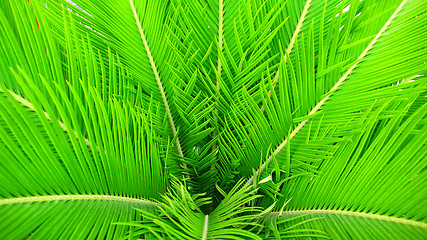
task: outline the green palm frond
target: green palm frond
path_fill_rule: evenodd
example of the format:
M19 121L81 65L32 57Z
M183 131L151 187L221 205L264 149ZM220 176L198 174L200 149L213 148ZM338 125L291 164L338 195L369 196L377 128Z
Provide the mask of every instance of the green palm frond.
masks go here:
M149 232L158 237L162 238L167 236L173 239L258 239L263 239L245 228L257 226L253 221L262 217L263 213L259 207L252 207L246 205L260 196L255 195L256 190L252 190L248 187L242 187L243 182L240 182L228 193L214 211L206 216L200 209L201 206L211 203L210 198L206 197L202 194L191 195L183 184L173 183L173 188L163 199L164 204L157 210L160 212L159 216L154 215L142 210L140 211L145 221L133 223L130 225ZM135 235L139 235L141 230L135 231Z
M4 28L2 32L3 40L7 37L16 41L3 41L15 45L13 49L3 48L16 53L15 58L1 58L10 66L1 85L1 166L2 190L0 204L2 208L2 224L1 239L23 238L29 235L41 238L78 237L109 236L122 235L129 230L123 226L112 226L111 221L130 221L136 213L134 208L154 209L155 204L148 199L157 199L166 189L165 167L158 148L159 144L154 131L149 123L150 115L142 109L133 109L132 96L126 102L121 99L127 95L123 89L128 78L125 74L125 68L119 63L111 62L109 67L113 68L107 76L103 70L98 71L100 63L95 62L98 57L86 44L83 52L69 47L64 48L68 56L65 69L51 67L55 64L61 64L61 52L54 52L47 41L59 40L54 38L42 39L38 31L27 37L27 42L40 44L40 49L47 48L50 55L33 49L25 49L26 43L17 40L12 29ZM17 6L11 6L17 19L14 24L23 26L25 21L19 22L18 18L26 13ZM39 60L40 65L32 64L20 66L27 59ZM22 212L17 219L9 214ZM23 4L22 9L29 11L34 10ZM81 59L78 67L71 62ZM6 27L8 20L3 17L2 22ZM57 230L59 226L70 231ZM104 82L108 76L110 82ZM43 18L38 18L41 24ZM86 38L79 38L84 42ZM111 59L116 58L110 54Z
M146 118L138 112L133 112L129 105L115 100L109 102L108 109L104 108L100 97L91 86L79 90L90 91L86 103L96 105L98 109L92 108L86 113L81 101L77 109L84 117L83 123L91 126L96 131L88 130L89 139L83 137L80 129L70 130L78 121L76 117L72 117L71 121L60 122L53 114L47 115L56 106L45 104L46 112L42 110L40 103L50 101L58 107L59 116L75 116L75 112L71 112L61 108L58 98L47 99L39 92L30 89L37 89L26 73L22 72L23 78L16 73L16 81L21 84L28 99L32 101L31 108L22 104L8 92L4 93L1 100L2 112L1 130L2 134L2 182L6 183L2 188L2 198L0 202L4 218L14 212L23 211L28 217L15 218L10 216L2 220L2 228L12 230L25 224L25 228L15 232L2 231L2 238L22 238L31 233L35 236L47 234L52 238L60 237L64 232L51 232L52 224L62 220L61 226L72 229L66 234L79 234L83 238L88 237L92 231L99 232L100 236L127 231L123 228L110 228L111 219L128 219L134 212L133 207L153 209L155 203L141 198L158 198L165 188L162 164L152 135L153 131L146 127ZM78 231L82 219L86 219L86 230L82 232ZM70 99L63 98L65 105L71 106ZM69 211L74 213L63 216L56 214ZM56 90L65 94L59 86ZM53 93L53 89L46 87L49 92ZM109 113L110 118L102 118ZM72 93L76 93L75 89L71 88ZM136 136L134 129L139 129ZM110 233L105 229L111 229Z
M66 0L8 0L0 2L0 239L283 239L421 239L427 237L426 202L427 77L427 47L427 3L416 0L279 1L275 0L163 0L159 1L127 0L111 1L75 0L73 4Z

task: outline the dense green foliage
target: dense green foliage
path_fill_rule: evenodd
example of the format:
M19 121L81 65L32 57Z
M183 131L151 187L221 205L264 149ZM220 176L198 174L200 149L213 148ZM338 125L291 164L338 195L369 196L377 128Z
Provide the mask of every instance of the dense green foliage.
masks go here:
M115 239L119 238L166 239L279 239L283 238L382 239L421 239L427 237L427 97L427 2L420 0L287 0L103 0L74 0L79 7L62 0L1 0L0 5L0 239Z

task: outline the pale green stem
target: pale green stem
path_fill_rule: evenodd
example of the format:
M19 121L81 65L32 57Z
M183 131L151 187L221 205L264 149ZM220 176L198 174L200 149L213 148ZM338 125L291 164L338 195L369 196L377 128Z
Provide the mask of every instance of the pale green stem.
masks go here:
M161 95L167 114L173 134L176 139L176 145L178 152L181 157L185 157L184 156L179 138L177 135L177 132L172 114L169 105L163 86L156 66L147 41L144 33L137 13L134 5L133 0L129 0L135 19L142 40L149 60ZM187 170L187 165L184 163L182 163L183 168Z
M16 100L25 106L34 111L36 111L34 105L25 99L8 89L6 89L6 91L10 93ZM68 132L69 131L66 127L64 123L60 121L58 121L59 124L62 129ZM84 141L87 146L90 147L92 146L90 142L87 138L84 138ZM43 113L48 120L52 120L51 119L48 113L44 111L43 112ZM72 130L74 133L77 138L78 136L75 130ZM0 92L5 92L5 89L4 91L0 86ZM96 150L99 152L98 146L96 146Z
M221 77L222 69L221 61L219 55L221 51L222 53L223 43L223 0L219 0L219 17L218 38L218 43L219 47L218 58L218 63L217 68L218 74L216 84L216 88L219 93L220 88L219 79ZM214 112L215 110L215 114L214 118L216 123L218 122L217 116L218 114L218 110L215 106ZM212 147L212 151L215 151L217 147L216 142ZM213 138L217 137L217 133L214 129L213 134ZM218 95L216 98L215 105L218 103L219 97ZM215 164L211 164L211 169L213 169Z
M53 195L51 196L43 196L23 197L4 199L0 199L0 205L16 204L25 203L39 202L60 201L85 200L100 200L109 201L128 202L147 205L158 205L160 204L146 200L133 198L116 196L104 195Z
M427 223L415 221L416 220L405 219L396 217L380 215L377 214L358 212L339 210L328 210L318 209L314 209L312 210L303 210L287 211L283 212L283 215L293 215L316 214L322 214L339 215L354 216L364 218L374 219L391 222L402 224L410 225L427 229ZM271 215L280 215L280 213L276 212L272 212Z
M207 239L208 231L209 215L205 215L204 224L202 238L202 240L206 240Z
M290 54L296 41L296 39L298 35L301 30L302 26L307 14L312 0L307 0L304 7L303 11L299 20L296 28L290 41L286 50L286 54L284 54L283 59L284 63L286 63L287 59L287 55L291 55ZM273 88L268 91L268 95L271 96L271 91L274 90L276 84L279 78L280 68L276 71L276 73L272 83L272 87ZM263 104L261 107L261 111L265 111L265 107Z

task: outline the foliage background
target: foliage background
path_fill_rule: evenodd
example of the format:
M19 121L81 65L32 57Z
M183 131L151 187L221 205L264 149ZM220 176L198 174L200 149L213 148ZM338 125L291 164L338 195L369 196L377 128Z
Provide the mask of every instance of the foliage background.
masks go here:
M301 238L366 239L424 239L427 235L426 210L426 116L427 2L418 0L280 1L273 0L209 1L162 0L158 1L75 1L79 8L65 0L10 0L0 2L0 239L83 239L128 237L186 239L260 239Z

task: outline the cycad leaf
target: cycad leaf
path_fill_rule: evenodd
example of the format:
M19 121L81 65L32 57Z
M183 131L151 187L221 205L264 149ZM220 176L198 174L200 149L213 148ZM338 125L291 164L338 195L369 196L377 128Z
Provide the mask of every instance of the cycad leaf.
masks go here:
M427 230L425 224L409 220L375 215L363 213L342 212L334 210L327 210L323 211L312 211L309 215L305 215L310 211L304 211L300 213L295 210L295 214L291 212L279 219L282 221L288 221L277 229L279 231L288 228L290 224L294 224L304 220L307 221L304 226L305 229L316 229L328 233L328 238L333 239L418 239L422 239L426 234ZM304 239L322 239L317 236L304 236ZM291 233L287 236L298 236L298 233ZM301 218L291 220L289 219L294 218L297 216L301 216ZM297 230L302 227L298 226L293 229Z
M410 19L415 23L419 17L424 15L417 2L404 1L399 5L403 8L389 24L389 33L378 39L370 52L355 69L353 73L341 88L337 90L323 108L324 117L315 116L313 120L328 124L337 124L341 121L351 121L350 116L354 118L355 112L370 111L379 108L358 109L365 104L379 103L392 95L391 102L373 122L364 124L366 130L362 130L362 134L353 135L350 142L344 144L342 148L335 153L333 158L323 160L318 169L320 173L318 177L302 177L291 180L282 190L285 196L282 200L297 196L287 206L291 213L295 210L302 214L312 212L317 216L325 216L325 220L319 220L319 229L329 229L332 237L341 238L355 234L354 229L359 228L364 231L361 236L398 239L403 235L419 237L425 235L425 213L418 207L423 198L422 185L425 165L424 136L426 105L414 105L411 116L402 115L425 90L425 77L418 77L413 83L419 86L412 89L405 84L396 86L382 87L386 84L392 84L391 77L397 83L400 79L423 73L423 57L425 48L420 46L392 49L387 43L403 40L414 36L408 26L402 23ZM402 56L398 61L393 61L393 68L398 71L391 71L391 66L385 63L380 68L376 67L376 57L387 51L388 55L393 52ZM347 219L349 227L340 227L338 219ZM359 218L370 218L371 226ZM301 138L296 136L290 143ZM425 26L420 19L420 27ZM392 170L400 174L391 174ZM408 95L401 93L408 90ZM378 71L384 75L378 76ZM339 134L343 131L338 128ZM332 222L331 226L326 222ZM399 95L403 97L399 100Z
M7 98L3 94L1 100L2 111L1 130L1 150L3 159L1 163L1 180L4 184L1 189L0 209L4 218L0 226L3 239L23 238L30 235L35 238L94 238L103 236L111 238L123 235L127 230L121 226L117 227L112 226L111 222L135 220L135 215L133 207L153 209L154 205L151 201L140 200L141 187L135 183L142 183L135 171L140 163L141 169L144 164L142 160L134 166L110 168L108 165L121 164L112 160L117 157L109 154L123 154L124 159L129 158L131 152L125 153L128 149L111 148L105 145L97 144L99 152L86 153L88 146L81 140L77 143L78 139L74 136L75 132L68 132L71 142L67 139L63 129L57 124L51 125L37 104L33 104L38 114L17 102L13 96L6 92ZM22 211L22 216L16 218L11 215ZM151 173L146 170L147 176L155 174L156 170ZM152 197L156 196L157 192L153 188ZM112 110L118 113L124 113L119 110ZM61 228L69 230L64 233ZM137 154L131 156L141 158ZM95 140L91 143L100 143Z
M122 66L115 56L109 54L108 76L103 68L102 57L94 53L78 35L69 34L68 38L54 37L44 33L55 33L54 29L43 26L38 31L35 24L32 34L25 35L25 30L19 28L14 32L4 15L0 12L2 43L14 47L2 50L2 66L7 68L0 80L0 114L1 170L0 207L3 219L0 225L2 238L9 239L29 237L34 238L117 238L125 234L127 227L111 225L113 222L138 220L133 207L143 208L150 212L155 203L141 199L158 198L165 188L164 162L159 151L156 134L149 120L151 112L132 108L135 97L124 98L126 75ZM15 18L13 23L23 27L31 21L29 17L38 12L37 8L30 7L25 3L11 6ZM25 42L30 42L41 49L29 49ZM63 70L58 65L62 56L66 59ZM64 52L58 52L55 46L63 46ZM74 35L76 42L69 42ZM39 23L45 23L42 16ZM48 53L39 50L47 48ZM22 216L12 214L22 212Z
M136 199L129 199L118 197L90 195L87 200L84 195L63 195L61 196L51 196L43 200L36 197L32 197L25 199L10 199L13 200L24 200L13 203L11 202L4 202L4 199L0 200L1 226L0 238L5 239L22 239L29 237L28 239L94 239L101 238L116 239L124 235L129 231L129 227L118 225L113 225L114 222L132 221L139 220L137 213L133 208L144 208L148 211L153 210L151 203L147 206L144 202Z
M425 204L427 115L425 66L427 51L423 39L427 39L426 2L415 0L338 0L322 1L238 0L165 0L75 1L78 5L66 0L6 0L0 4L0 238L11 239L107 239L139 237L145 239L276 239L286 238L381 239L423 238L427 233Z
M201 194L191 196L183 185L176 182L174 185L174 190L167 194L164 198L162 206L158 210L160 218L144 211L140 211L145 220L139 223L133 223L132 226L136 227L135 231L137 235L140 229L145 229L153 231L158 238L165 239L262 239L247 229L259 225L255 222L262 216L260 208L248 206L248 204L259 196L253 194L255 191L247 187L241 189L242 181L226 195L224 199L213 212L208 215L203 214L200 209L201 206L210 203L210 199Z

